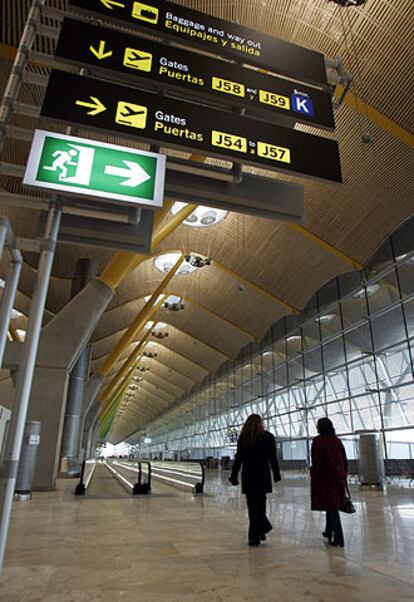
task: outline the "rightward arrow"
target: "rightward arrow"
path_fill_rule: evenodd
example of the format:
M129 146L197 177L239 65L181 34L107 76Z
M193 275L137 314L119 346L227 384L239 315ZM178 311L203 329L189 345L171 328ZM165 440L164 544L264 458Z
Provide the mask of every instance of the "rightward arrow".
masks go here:
M119 2L117 2L114 0L101 0L101 3L107 8L113 10L113 7L116 6L123 8L125 7L125 5Z
M114 52L110 51L105 52L106 41L100 41L99 47L97 51L91 44L90 49L90 51L100 60L110 57L113 53Z
M107 110L106 106L97 98L92 96L88 97L90 98L92 102L88 102L79 100L76 101L76 105L84 107L91 109L91 110L87 112L87 114L93 116L98 115L98 114Z
M105 167L105 174L110 175L117 176L122 178L126 178L124 182L120 182L120 185L130 187L136 187L140 185L150 179L151 177L139 164L131 161L124 160L123 162L126 166L125 168L113 166L109 165Z

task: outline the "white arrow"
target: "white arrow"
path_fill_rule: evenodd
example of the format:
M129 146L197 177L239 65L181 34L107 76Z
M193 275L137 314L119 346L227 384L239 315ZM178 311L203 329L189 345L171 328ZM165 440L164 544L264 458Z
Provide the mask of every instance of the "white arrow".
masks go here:
M123 182L120 182L120 185L125 186L132 187L136 187L140 185L150 179L151 177L139 164L131 161L124 160L123 163L128 167L124 168L109 165L105 167L105 174L109 175L118 176L127 179Z

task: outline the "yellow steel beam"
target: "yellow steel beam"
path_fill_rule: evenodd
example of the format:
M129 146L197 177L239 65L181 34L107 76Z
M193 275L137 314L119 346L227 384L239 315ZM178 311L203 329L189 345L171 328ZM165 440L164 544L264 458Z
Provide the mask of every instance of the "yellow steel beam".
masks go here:
M309 240L321 248L337 258L344 263L347 264L357 271L362 271L365 266L353 258L350 257L329 243L320 237L314 234L302 226L296 223L286 222L286 225L291 229L295 231Z
M126 377L118 386L108 401L105 405L101 405L99 416L100 423L102 423L117 403L118 398L122 393L121 403L125 395L134 375L136 368L138 365L142 355L139 355L132 369Z
M254 290L263 296L267 297L273 302L283 307L291 313L298 315L301 313L299 309L291 305L279 297L270 293L265 289L255 284L243 276L224 265L213 259L212 265L216 267L236 280L243 283L250 288Z
M408 131L402 128L390 119L370 105L366 103L349 90L345 97L344 102L346 105L360 113L374 123L393 137L401 142L410 148L414 148L414 135ZM337 84L335 94L338 99L342 94L344 90L343 86Z
M122 281L144 261L148 259L147 255L136 254L125 252L117 252L98 278L102 281L114 291ZM194 210L197 205L191 204L181 209L176 215L172 216L168 223L158 229L156 233L152 235L151 250L154 251ZM171 209L173 201L165 201L163 209L159 211L154 219L158 225Z
M167 327L172 328L183 334L188 336L193 339L201 343L216 353L223 356L229 360L232 356L220 350L203 340L197 337L185 330L181 327L176 326L168 322L164 319L160 321L167 323ZM115 331L101 338L94 340L94 344L103 342L105 340L116 335L119 331ZM108 353L105 353L101 355L93 358L92 361L95 362L107 357Z
M141 354L143 348L146 343L149 336L149 332L147 332L126 360L111 381L106 387L102 393L99 398L99 402L103 404L115 390L124 380L137 361Z
M113 367L120 359L124 353L132 343L134 343L136 339L140 340L139 335L144 328L146 324L160 308L166 297L163 295L157 295L157 300L155 304L151 303L151 298L148 302L137 315L130 327L125 331L123 335L118 341L113 350L107 355L102 365L97 372L106 377L111 371ZM148 329L148 337L150 334L152 330Z
M116 405L119 409L120 404L121 405L129 383L124 383L119 389L109 405L103 412L102 408L99 413L99 424L101 429L108 417L112 412Z
M115 346L113 350L99 369L98 372L104 376L109 372L113 365L128 346L134 339L150 318L160 306L158 299L178 270L184 260L184 256L182 254L173 268L169 271L153 293L148 301L138 314L133 322Z
M11 337L11 340L17 342L22 342L22 340L15 327L10 323L9 328L9 333Z

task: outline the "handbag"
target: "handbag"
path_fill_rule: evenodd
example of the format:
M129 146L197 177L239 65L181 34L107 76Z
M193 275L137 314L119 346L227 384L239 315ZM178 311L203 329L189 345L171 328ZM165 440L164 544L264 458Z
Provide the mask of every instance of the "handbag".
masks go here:
M349 490L348 485L345 481L345 499L343 507L341 510L345 513L349 514L353 514L356 513L356 509L352 501L352 499Z

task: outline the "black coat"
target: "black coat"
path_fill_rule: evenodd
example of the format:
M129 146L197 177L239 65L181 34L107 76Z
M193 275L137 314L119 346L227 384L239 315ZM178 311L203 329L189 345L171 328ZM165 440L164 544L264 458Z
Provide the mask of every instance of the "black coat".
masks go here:
M245 443L239 438L237 446L237 450L230 479L233 483L237 482L238 474L242 466L242 493L249 495L268 493L272 492L272 488L271 469L273 474L273 478L275 482L281 480L280 472L276 454L276 447L275 438L271 433L264 431L263 436L262 434L252 446Z

